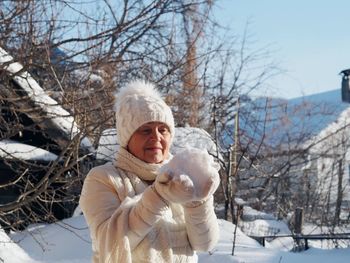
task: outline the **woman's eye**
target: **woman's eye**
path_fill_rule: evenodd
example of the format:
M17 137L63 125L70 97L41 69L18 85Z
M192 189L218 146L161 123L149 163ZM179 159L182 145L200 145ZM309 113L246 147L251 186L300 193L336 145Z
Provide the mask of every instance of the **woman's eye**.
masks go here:
M161 134L165 134L169 132L168 128L164 127L162 128L160 128L159 131Z
M141 129L139 132L142 134L148 134L152 131L149 129Z

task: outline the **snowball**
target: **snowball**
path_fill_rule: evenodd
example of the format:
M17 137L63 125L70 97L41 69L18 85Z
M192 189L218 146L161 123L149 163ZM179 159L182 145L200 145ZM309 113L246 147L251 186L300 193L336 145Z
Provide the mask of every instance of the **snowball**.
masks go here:
M194 148L188 148L183 151L175 155L167 164L163 165L160 171L161 174L166 173L170 175L173 180L181 180L184 176L188 176L191 180L195 187L197 196L204 192L206 188L210 187L211 183L218 184L219 178L218 172L219 166L214 162L214 158L208 154L207 150L202 150Z

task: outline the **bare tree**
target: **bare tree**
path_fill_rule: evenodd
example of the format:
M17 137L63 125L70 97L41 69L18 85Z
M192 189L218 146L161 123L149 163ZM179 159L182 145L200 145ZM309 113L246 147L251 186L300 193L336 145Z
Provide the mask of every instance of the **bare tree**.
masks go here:
M348 188L348 181L344 176L346 158L349 145L346 134L348 124L337 109L332 105L325 103L317 103L301 102L294 105L289 105L281 100L267 100L258 99L247 103L244 107L240 107L240 130L233 129L234 123L230 124L231 130L238 134L240 147L238 151L239 156L238 169L236 176L237 189L236 196L242 198L253 207L273 213L280 219L288 219L297 207L303 207L306 212L307 220L320 224L334 225L346 220L344 213L347 208L348 197L344 194ZM330 116L339 116L337 121L328 127L323 125ZM343 112L344 117L347 112Z
M137 0L115 1L93 1L89 2L53 0L35 1L30 0L16 1L0 1L0 45L12 57L10 62L2 60L0 73L1 85L0 99L1 103L1 142L7 142L1 149L3 157L1 167L6 175L0 183L0 191L7 195L7 200L2 194L0 209L0 222L6 228L21 228L32 222L53 221L58 218L71 215L79 197L82 181L90 167L94 165L90 151L83 147L84 137L91 141L92 146L96 146L102 130L114 126L113 95L117 89L131 78L141 77L157 82L166 94L175 83L182 83L183 68L186 63L187 45L174 37L178 28L176 24L183 20L183 14L189 10L206 9L209 3L200 1L179 1L161 0L143 1ZM19 156L20 150L14 152L6 151L5 147L18 143L56 155L55 159L46 160L28 159ZM23 88L22 81L28 81L22 74L32 77L32 82L36 80L42 94L50 95L55 102L39 101L35 99L42 97ZM63 130L54 122L59 118L67 118L79 127L78 132ZM9 71L9 66L18 62L24 67L15 72ZM60 107L64 113L54 114L49 110L53 107ZM198 11L198 17L206 17ZM167 99L171 101L171 91Z

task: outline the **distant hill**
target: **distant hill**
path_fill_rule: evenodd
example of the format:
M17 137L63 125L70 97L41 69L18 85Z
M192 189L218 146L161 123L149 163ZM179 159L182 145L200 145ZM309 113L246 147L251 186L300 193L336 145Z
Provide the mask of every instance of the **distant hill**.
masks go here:
M338 89L329 91L291 99L287 99L267 97L259 97L244 105L240 109L240 130L241 142L258 141L264 139L264 143L273 147L279 145L293 145L301 144L319 133L329 125L337 120L342 112L350 107L350 103L345 103L341 101L341 91ZM232 143L233 134L225 134L225 143ZM229 130L233 131L233 124L229 126Z
M346 107L347 103L343 103L341 99L341 90L339 89L334 89L336 90L332 90L324 92L313 94L305 96L297 97L298 98L289 99L288 101L292 103L299 103L303 101L322 102L340 103Z
M350 107L350 104L342 102L341 97L341 89L333 90L295 98L288 100L288 105L295 109L298 108L304 108L297 117L299 117L299 121L302 120L304 125L311 126L312 124L312 134L315 135L320 133L324 129L332 123L337 121L341 113ZM292 115L291 118L295 118Z

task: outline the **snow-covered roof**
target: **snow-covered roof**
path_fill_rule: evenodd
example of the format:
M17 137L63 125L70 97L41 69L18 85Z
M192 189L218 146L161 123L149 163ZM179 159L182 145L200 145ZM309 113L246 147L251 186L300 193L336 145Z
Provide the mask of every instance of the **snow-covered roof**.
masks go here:
M14 159L44 161L53 161L57 160L58 156L57 155L43 149L26 144L25 144L11 140L1 140L0 143L0 157L6 159Z
M350 108L347 108L341 112L333 122L328 123L320 133L313 137L307 144L315 144L312 151L316 152L325 148L325 142L329 146L344 145L348 144L349 138L348 140L348 136L350 129Z
M33 102L43 110L58 129L62 130L72 138L79 133L78 127L73 117L70 113L61 107L58 102L45 93L45 92L36 81L30 74L30 73L24 70L23 66L19 63L14 61L13 57L0 47L0 65L11 75L13 80L26 92ZM86 148L91 149L92 145L89 139L85 138L81 141L81 145Z
M116 128L110 128L112 129L107 129L103 131L99 141L98 147L96 151L96 159L101 160L109 161L113 160L114 156L117 151L119 146L117 142Z

